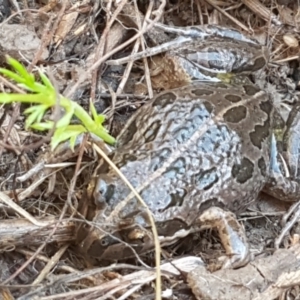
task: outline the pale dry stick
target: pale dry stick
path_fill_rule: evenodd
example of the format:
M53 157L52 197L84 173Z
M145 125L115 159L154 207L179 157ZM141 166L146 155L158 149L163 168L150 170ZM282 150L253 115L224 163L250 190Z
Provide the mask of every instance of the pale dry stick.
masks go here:
M153 216L149 208L141 197L125 176L122 173L113 163L104 152L98 146L94 144L93 146L100 156L104 158L104 159L110 166L118 175L129 188L142 205L145 207L148 216L149 216L151 227L153 234L154 243L155 249L155 253L156 273L156 300L161 300L161 280L160 259L160 255L161 251L159 241L157 229L154 221Z
M10 15L10 16L3 21L0 25L7 23L12 19L19 14L19 12L17 12ZM39 13L39 10L35 9L24 9L20 10L20 13L24 12L34 12ZM45 15L47 15L46 13Z
M294 55L296 56L292 56L279 60L273 61L273 63L281 63L290 61L299 59L299 55Z
M108 85L108 89L110 93L111 101L111 105L102 113L107 116L108 120L109 118L108 128L111 128L111 126L113 119L112 117L116 109L117 97L117 95L114 91L110 85Z
M38 165L33 166L30 170L23 175L17 177L17 181L20 182L24 182L28 180L39 172L45 168L49 169L53 169L53 168L57 169L59 168L58 172L59 171L64 168L65 168L76 165L72 162L64 162L53 164L48 164L44 161L42 161L37 164ZM43 177L45 178L49 177L47 176ZM54 172L56 173L57 171L55 170ZM53 174L52 172L51 176Z
M35 54L33 59L28 67L28 72L31 72L34 66L36 66L36 65L43 53L43 52L45 49L49 44L54 32L53 30L50 30L50 25L51 27L54 18L55 17L51 15L43 31L43 32L40 45Z
M222 14L224 15L233 22L241 28L250 34L252 33L249 29L248 27L247 27L229 14L218 6L218 5L215 4L213 0L205 0L206 2L212 6Z
M24 90L21 89L16 85L7 80L6 78L0 75L0 80L5 86L9 87L9 88L17 93L22 94L26 94Z
M25 269L35 258L49 242L57 229L59 225L63 220L63 217L65 214L69 205L72 207L70 204L70 191L69 191L67 200L63 208L59 218L58 220L54 225L53 229L42 245L36 250L35 254L31 257L18 269L7 279L1 284L7 284ZM77 162L76 169L77 171L81 160L82 154L81 156L82 152L79 154ZM76 176L75 174L75 179L77 175L78 177L78 171ZM74 179L74 183L75 185L75 181Z
M54 256L51 257L51 258L43 269L38 276L33 282L32 285L36 285L42 282L49 273L54 266L58 263L60 259L67 249L69 245L64 245L56 252Z
M283 239L287 234L287 233L295 224L299 219L300 217L300 203L297 202L292 206L288 212L288 214L294 213L293 217L292 218L289 222L286 223L284 227L281 231L280 235L276 238L275 243L275 248L278 249ZM294 214L295 209L296 211Z
M154 47L149 48L134 55L130 55L119 59L105 61L108 65L120 65L128 62L134 60L140 59L146 57L152 56L171 50L177 49L180 47L184 48L185 45L188 44L196 38L204 39L211 35L216 35L216 36L232 38L232 34L236 35L236 39L245 42L250 43L254 43L253 39L248 38L241 33L236 30L231 31L221 27L211 28L213 27L202 26L176 27L160 23L156 23L154 26L167 32L175 34L178 36L177 38Z
M2 192L0 192L0 201L4 202L7 205L11 208L16 212L21 215L32 223L37 226L43 227L46 225L42 222L40 222L37 220L22 208L13 201L11 200L12 199Z
M111 290L101 297L97 298L97 300L106 300L113 296L115 294L119 292L119 293L123 290L129 285L125 282L125 285L122 285L122 282L120 285L116 285L115 288L111 289ZM126 292L125 294L127 294L129 296L134 292L133 289L136 290L135 287L138 287L138 289L143 286L144 283L145 285L145 282L139 284L134 286L134 288L132 288ZM121 297L117 297L119 298L114 298L117 300L124 299ZM129 295L128 293L130 291ZM125 298L126 299L129 297Z
M241 0L241 2L245 5L252 11L261 18L267 22L271 22L270 21L277 26L281 26L282 24L275 15L258 0Z
M118 59L112 60L108 60L106 63L109 65L121 65L129 62L148 57L152 56L171 50L177 49L184 46L189 44L193 39L192 37L181 37L174 40L172 40L161 45L146 49L145 51L139 52L133 55L130 55L126 57Z
M84 298L81 299L88 299L90 298L86 298L86 295L92 294L92 295L98 292L102 294L106 292L105 290L103 291L102 287L103 283L102 285L95 285L97 286L87 288L83 290L75 290L68 292L57 294L56 293L55 297L52 296L48 296L40 297L37 299L44 300L52 300L55 298L56 300L61 299L79 299L80 296ZM114 286L114 293L124 290L128 286L132 285L132 282L128 281L123 281L119 280L118 284ZM116 299L114 298L107 298L105 294L104 298L91 298L94 299L98 299L96 300L105 299ZM142 281L142 277L141 279L138 281Z
M118 15L121 11L123 7L127 2L127 0L122 0L118 5L112 16L107 22L102 34L101 38L95 52L94 62L94 66L95 64L99 58L99 57L103 57L103 56L105 52L105 46L107 42L107 39L109 31L112 26ZM96 97L97 77L98 70L95 67L92 71L92 78L90 96L91 101L94 102ZM108 9L111 7L111 1L113 0L109 0L107 5ZM107 10L107 14L111 13Z
M150 21L145 31L139 32L130 39L120 45L113 50L99 58L98 61L93 64L87 71L82 74L72 88L67 92L65 97L70 98L72 98L72 96L80 85L88 76L91 72L95 70L104 62L111 56L116 53L123 49L127 46L133 42L148 30L150 30L154 25L156 21L157 23L161 16L158 12L154 20ZM160 9L156 10L159 12L162 11L166 4L166 0L162 0L161 3Z
M143 284L148 284L155 278L155 274L154 270L145 270L139 267L134 266L125 264L115 264L108 267L82 271L77 272L77 274L69 274L64 276L62 280L64 280L62 283L72 282L81 280L87 277L102 273L107 270L125 269L128 268L131 270L140 270L132 273L125 275L120 278L116 278L112 280L103 283L95 287L88 288L81 290L59 294L55 294L55 299L65 299L68 297L84 295L97 292L102 294L115 288L121 285L123 289L132 286ZM186 257L177 259L171 263L164 263L161 268L165 276L171 275L172 276L178 276L182 275L182 272L187 273L194 269L196 267L204 264L200 258L196 257ZM39 299L43 300L50 300L54 299L47 296ZM57 286L60 282L56 281L55 283Z
M199 1L196 1L197 8L199 20L200 25L203 25L204 23L202 9L200 4Z
M42 245L36 250L35 254L31 257L15 272L7 279L1 284L6 284L9 282L24 270L35 258L42 250L48 243L54 234L59 225L63 220L63 216L65 215L69 204L72 207L70 204L70 200L71 194L70 196L70 191L74 191L71 188L68 194L68 198L63 208L58 221L54 224L54 227L50 234L46 239ZM76 170L78 170L79 165L81 161L82 153L84 152L81 152L78 157L79 157L77 161ZM75 180L73 180L73 186L75 183ZM74 174L78 175L78 172ZM76 179L76 175L75 176Z
M11 1L16 9L17 10L17 14L21 15L19 16L23 18L22 13L19 6L18 2L15 0L11 0Z
M98 10L99 12L100 2L101 1L94 1L93 7L91 11L89 19L86 25L87 25L88 28L90 28L91 33L93 36L97 44L99 43L99 39L95 29L95 27L94 25L97 12ZM109 16L107 13L107 18L109 18Z
M252 300L259 300L280 299L288 299L287 297L283 297L288 288L294 287L299 285L300 279L300 272L298 267L298 270L293 271L289 270L285 270L281 272L279 277L277 277L276 282L272 277L272 283L257 296ZM297 250L293 247L295 250L293 254L298 259L300 258L299 247ZM278 262L274 262L275 265Z
M134 62L132 59L131 62L130 60L126 66L125 70L123 74L122 79L118 87L116 94L117 95L121 94L123 91L129 77L132 67L134 63ZM131 55L135 55L138 52L140 44L140 39L137 39L134 46L133 47L131 54Z
M57 227L59 223L59 221L54 227L52 231L51 231L49 235L44 242L28 260L20 267L8 278L3 282L2 281L1 285L5 285L7 284L22 272L36 257L48 243L48 241L50 241L52 236L56 230Z
M80 147L76 164L74 172L74 175L71 181L70 188L69 186L66 204L64 207L60 217L61 220L67 209L67 205L69 205L69 207L73 209L73 211L69 219L71 220L71 219L77 211L78 205L78 203L77 202L75 207L74 207L71 200L73 196L75 189L77 178L84 168L84 167L80 169L85 148L85 146L87 142L88 135L84 135L82 143L81 142Z
M58 265L57 268L57 270L70 273L74 273L79 272L79 270L67 265ZM23 249L16 249L15 251L22 254L22 255L27 256L32 256L34 253L35 252ZM49 257L47 257L44 255L40 254L39 256L38 254L36 258L40 261L45 262L43 263L47 263L50 261ZM89 280L91 281L95 281L90 277L85 278Z
M20 103L18 103L14 106L12 115L6 130L2 141L1 142L5 145L8 139L15 122L17 119L19 115L20 109ZM4 149L4 147L0 147L0 155L1 157ZM17 151L16 153L18 154Z
M154 5L153 1L150 1L145 17L143 21L143 26L141 23L141 19L139 14L137 5L136 0L134 2L134 3L137 19L137 24L140 31L141 31L147 26L147 22L146 21L150 16ZM153 97L153 92L151 80L150 72L148 64L147 58L143 58L145 77L148 89L148 94L150 99L154 98ZM142 46L142 50L145 51L145 44L143 34L140 38L141 46Z
M122 93L127 82L134 62L133 60L132 60L128 62L128 63L123 74L122 79L118 87L116 94L117 95L119 96ZM131 55L135 55L138 52L141 41L142 40L138 39L135 42L135 43L132 50ZM140 16L139 15L138 11L137 13L136 11L136 17ZM117 25L118 23L120 27L121 26L118 22Z
M37 187L41 185L45 180L47 178L53 174L53 172L57 172L61 170L56 170L51 173L49 173L33 182L29 187L24 190L19 194L18 195L18 200L20 201L24 200L30 196L35 191Z
M128 290L121 296L116 300L124 300L129 299L127 298L135 292L139 290L142 286L142 284L138 284L140 285L137 285Z

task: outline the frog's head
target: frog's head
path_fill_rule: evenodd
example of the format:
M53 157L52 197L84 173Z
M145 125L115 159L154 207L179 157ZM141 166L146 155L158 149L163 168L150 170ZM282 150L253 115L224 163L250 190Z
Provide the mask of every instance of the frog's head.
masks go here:
M150 225L149 218L145 210L136 198L130 196L130 189L117 175L109 174L101 174L93 180L88 188L88 198L91 198L91 205L86 218L92 223L81 227L77 238L81 252L85 253L91 257L107 260L113 260L132 257L136 254L142 253L153 247L153 240L149 231Z
M111 173L106 174L100 174L94 182L89 188L93 201L92 213L87 219L91 221L90 225L81 230L80 237L78 239L81 251L89 256L103 260L118 260L136 256L153 249L154 245L149 212L133 194L127 186L117 175L115 176ZM156 219L156 226L161 243L167 245L178 239L177 234L184 236L188 234L189 230L187 224L180 219L172 218L170 220L161 222ZM133 175L131 181L135 179Z

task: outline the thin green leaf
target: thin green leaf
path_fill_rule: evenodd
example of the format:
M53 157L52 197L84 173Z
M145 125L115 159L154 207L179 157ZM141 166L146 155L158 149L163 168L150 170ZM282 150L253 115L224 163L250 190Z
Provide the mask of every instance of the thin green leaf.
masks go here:
M105 120L105 116L102 114L100 114L98 115L95 107L93 103L90 100L90 108L93 119L97 125L99 125L103 124Z
M100 114L98 115L97 116L97 124L101 125L102 124L103 124L106 119L105 115L101 114Z
M74 152L74 150L76 143L77 137L80 135L78 134L79 135L74 135L70 137L70 147L73 152Z
M39 70L39 73L42 81L45 86L50 90L54 90L54 87L51 82L45 74Z
M100 114L98 115L94 106L91 102L92 119L90 116L80 105L60 95L57 95L55 89L46 75L39 71L42 83L36 82L33 74L29 73L22 64L12 58L8 58L9 63L16 72L0 68L0 73L15 81L25 90L32 92L32 94L0 94L0 103L9 103L16 102L36 104L26 109L25 113L28 115L26 121L26 128L29 127L40 131L51 130L55 124L51 121L41 122L46 110L57 105L57 96L61 97L60 98L58 103L66 112L62 118L57 123L51 144L54 148L61 142L69 139L72 147L74 146L77 136L82 133L88 131L95 134L108 143L113 144L115 140L102 125L105 120L105 116ZM83 125L69 125L72 119L73 115L75 115Z
M86 129L81 125L70 125L63 128L60 128L56 129L54 134L51 140L51 147L53 151L60 143L69 139L72 137L73 137L77 138L79 134L86 132ZM73 146L74 148L74 143Z
M101 127L103 128L97 128L97 130L92 132L95 134L106 142L112 145L115 144L116 141L114 137L113 137L107 132L105 128Z
M70 124L73 114L74 110L70 110L69 112L65 113L65 114L57 123L57 128L60 128L68 126Z
M24 111L24 114L28 114L33 112L37 110L41 111L41 110L45 112L50 106L48 106L44 104L39 104L41 105L35 105L28 108Z
M33 77L33 81L34 83L34 78L31 74L27 72L26 68L19 62L15 59L12 59L14 58L8 56L7 58L7 62L16 70L18 74L26 80L24 81L31 82Z
M29 103L44 103L45 105L52 106L53 104L53 102L49 101L49 97L45 97L45 95L41 94L0 94L1 95L6 95L2 100L0 96L0 103L10 103L14 102Z
M25 79L18 75L18 74L6 69L2 68L0 68L0 73L1 73L11 79L17 82L18 83L25 83L26 81Z
M41 104L43 105L38 105L32 106L28 108L24 111L25 114L29 114L26 119L26 129L30 127L34 122L38 123L41 122L46 110L50 107L46 105Z
M51 130L53 128L54 124L54 122L50 121L45 122L35 123L30 126L30 128L40 131Z
M11 103L12 102L11 99L10 94L2 93L0 95L0 103L5 104Z
M92 101L90 99L90 109L93 119L96 120L97 116L97 112L95 107Z

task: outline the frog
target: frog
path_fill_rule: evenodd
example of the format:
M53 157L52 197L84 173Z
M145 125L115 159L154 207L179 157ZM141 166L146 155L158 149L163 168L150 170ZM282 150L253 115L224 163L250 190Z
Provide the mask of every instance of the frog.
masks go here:
M193 79L195 72L187 70L191 79L181 86L161 92L137 111L129 120L117 138L117 145L111 157L112 161L128 179L147 205L155 222L161 246L168 246L190 234L206 228L216 228L226 253L221 262L222 268L238 268L249 262L251 256L244 228L238 221L237 216L253 203L261 191L270 189L273 194L277 193L273 179L283 178L282 184L293 201L300 190L298 182L288 180L283 176L281 167L276 163L274 158L277 154L273 131L274 106L271 95L248 80L239 80L228 83L223 80ZM115 171L107 163L101 162L96 169L95 175L88 188L87 195L91 202L86 218L92 221L93 226L80 228L78 236L78 246L81 251L91 257L103 260L118 260L149 252L154 248L149 216L147 211ZM260 46L248 39L235 39L237 35L219 36L213 34L212 40L206 39L201 41L210 45L203 51L202 62L195 52L197 63L205 67L210 76L217 70L244 72L262 67L262 60L266 58L265 51L258 52ZM240 45L244 55L249 50L249 59L240 59L240 55L233 56L229 67L228 59L219 59L211 64L211 57L216 58L212 46L217 40L216 53L221 53L220 47L227 49L225 45ZM183 65L196 66L191 56L185 62L181 54L168 53L169 57L180 56L181 63L179 69ZM226 28L217 28L213 33L226 32ZM291 134L285 140L290 141L295 134ZM195 45L195 39L191 42Z

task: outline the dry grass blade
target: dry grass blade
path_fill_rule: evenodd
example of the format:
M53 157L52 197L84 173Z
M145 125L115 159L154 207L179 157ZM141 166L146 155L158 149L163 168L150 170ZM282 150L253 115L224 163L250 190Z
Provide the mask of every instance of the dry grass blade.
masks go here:
M15 211L34 224L34 225L44 227L45 225L44 223L37 220L26 211L23 209L12 200L5 194L2 192L0 192L0 201L4 202L6 204Z
M160 300L161 298L161 281L160 260L160 255L161 251L159 241L156 225L152 214L147 205L128 180L113 163L103 151L98 146L94 144L93 146L100 156L104 158L104 159L110 166L120 177L127 185L135 196L145 208L150 220L153 236L155 248L155 252L156 274L156 300ZM125 200L122 204L126 205Z
M64 254L68 247L68 245L64 245L66 246L61 247L59 251L55 253L55 255L51 257L51 258L47 264L44 268L40 273L38 277L36 278L32 284L35 285L41 283L46 277L54 266L58 263L62 256Z
M274 24L278 26L282 25L281 23L275 15L258 0L242 0L243 3L251 10L257 15L267 22L271 21Z
M147 28L146 28L132 37L122 44L106 54L102 57L97 60L85 73L81 75L77 81L73 86L68 92L66 96L68 98L72 98L73 95L82 82L87 78L90 73L95 70L104 62L110 57L114 54L125 48L127 46L136 41L137 37L138 38L147 31L151 29L154 25L160 19L161 15L159 15L159 12L163 12L163 8L164 8L166 4L166 0L162 0L159 9L155 12L157 12L155 19L150 21L148 24Z
M246 31L246 32L251 33L251 30L242 23L237 20L237 19L233 17L228 13L224 10L220 8L217 4L215 4L213 0L205 0L206 2L212 6L217 10L224 15L229 19L239 26L241 28Z

